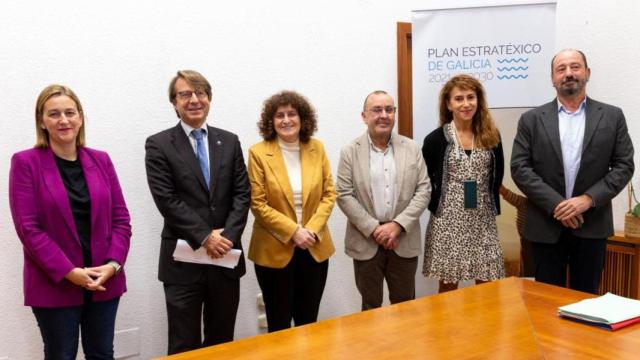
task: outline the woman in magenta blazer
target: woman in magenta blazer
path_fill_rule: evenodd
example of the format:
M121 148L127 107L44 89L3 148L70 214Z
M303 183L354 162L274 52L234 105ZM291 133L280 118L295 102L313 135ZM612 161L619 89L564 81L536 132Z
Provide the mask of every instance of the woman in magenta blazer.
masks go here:
M34 148L15 153L12 158L9 185L10 206L17 234L23 244L24 256L24 293L26 306L31 306L43 338L45 359L75 359L78 346L78 335L81 329L84 354L87 359L113 359L114 326L119 297L126 291L125 276L122 269L127 256L131 234L130 218L114 168L108 155L104 152L85 147L84 114L80 101L71 89L60 85L51 85L44 89L37 99L35 116L37 141Z

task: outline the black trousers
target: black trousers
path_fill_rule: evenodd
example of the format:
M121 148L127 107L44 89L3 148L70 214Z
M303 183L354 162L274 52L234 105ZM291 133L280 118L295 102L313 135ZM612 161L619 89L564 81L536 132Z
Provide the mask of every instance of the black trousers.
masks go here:
M567 283L567 265L569 268L569 288L595 294L597 293L604 264L606 247L606 239L595 239L583 238L572 235L569 231L563 231L558 242L553 244L537 243L532 243L536 266L535 275L536 281L564 287Z
M231 341L233 340L235 321L238 307L240 290L239 279L234 279L224 275L221 269L217 266L203 265L208 267L201 278L194 284L164 284L164 288L168 319L168 354L173 354ZM204 340L202 340L202 327L204 331Z
M269 332L290 328L292 318L296 326L316 322L320 304L326 281L328 270L328 260L319 263L315 261L308 251L296 248L290 262L283 269L278 269L255 265L255 270L264 300Z
M520 252L520 277L535 277L535 262L533 252L533 247L532 242L526 239L521 237L520 240L521 247Z

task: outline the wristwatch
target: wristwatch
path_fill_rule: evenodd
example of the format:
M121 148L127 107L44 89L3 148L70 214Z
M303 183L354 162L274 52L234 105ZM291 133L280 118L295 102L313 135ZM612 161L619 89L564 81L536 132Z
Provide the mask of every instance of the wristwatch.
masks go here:
M115 274L118 274L121 270L122 266L116 261L112 260L110 260L107 264L111 266L115 269Z

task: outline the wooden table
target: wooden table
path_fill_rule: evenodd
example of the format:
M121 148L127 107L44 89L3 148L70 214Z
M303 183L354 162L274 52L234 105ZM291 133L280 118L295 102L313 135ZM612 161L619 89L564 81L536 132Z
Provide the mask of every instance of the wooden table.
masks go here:
M532 322L534 330L546 359L635 359L639 358L640 344L640 326L632 326L612 332L604 329L587 325L556 317L557 308L561 306L594 296L594 295L526 280L519 280L524 302Z
M423 359L427 358L450 359L475 359L480 358L503 359L554 359L605 358L614 359L637 358L640 350L640 326L634 326L613 332L558 318L556 314L558 307L589 297L593 295L516 278L509 278L498 281L369 311L327 320L305 326L239 340L229 343L167 357L165 359L333 359Z

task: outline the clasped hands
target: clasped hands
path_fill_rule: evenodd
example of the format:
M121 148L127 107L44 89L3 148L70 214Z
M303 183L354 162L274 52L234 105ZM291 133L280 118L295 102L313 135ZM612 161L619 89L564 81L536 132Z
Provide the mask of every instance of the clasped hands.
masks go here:
M205 249L207 253L210 257L214 259L218 259L224 257L233 247L233 243L228 239L221 235L222 229L213 229L206 241L202 245Z
M314 246L317 240L316 234L312 231L301 226L298 226L295 232L292 237L293 243L294 241L294 246L304 250Z
M564 200L558 204L554 210L554 218L562 223L563 226L573 229L580 228L584 222L583 213L589 209L592 205L592 198L588 195L584 194L579 196Z
M114 275L116 271L114 267L108 264L100 266L87 268L81 268L77 267L71 270L65 277L69 281L76 285L91 291L105 291L104 283Z
M371 236L375 242L382 246L385 249L389 250L398 248L399 242L399 236L402 231L402 227L394 221L391 221L377 226Z

